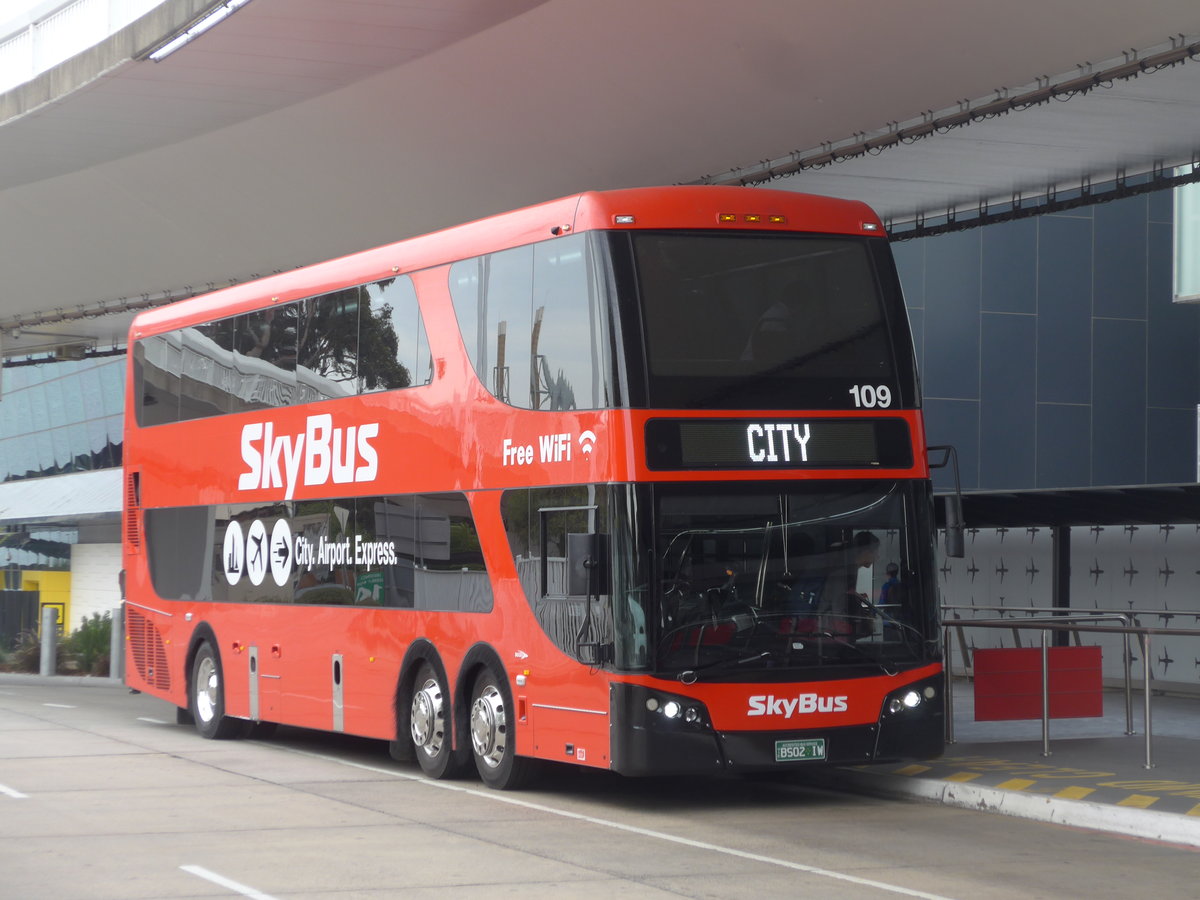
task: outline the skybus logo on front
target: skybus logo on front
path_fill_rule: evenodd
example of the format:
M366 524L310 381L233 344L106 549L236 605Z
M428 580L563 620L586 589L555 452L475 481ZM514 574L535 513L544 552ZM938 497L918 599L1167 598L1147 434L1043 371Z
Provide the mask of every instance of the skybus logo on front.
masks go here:
M273 422L249 423L243 427L240 440L241 456L247 468L238 476L238 491L278 488L285 488L284 499L292 499L299 479L307 486L373 481L378 473L378 455L372 441L379 436L379 423L366 423L358 426L336 427L330 414L307 416L304 431L299 434L275 434Z
M764 716L779 716L789 720L793 715L817 713L844 712L848 710L848 696L822 696L815 693L803 693L792 697L777 697L773 694L752 696L748 697L749 707L747 717Z

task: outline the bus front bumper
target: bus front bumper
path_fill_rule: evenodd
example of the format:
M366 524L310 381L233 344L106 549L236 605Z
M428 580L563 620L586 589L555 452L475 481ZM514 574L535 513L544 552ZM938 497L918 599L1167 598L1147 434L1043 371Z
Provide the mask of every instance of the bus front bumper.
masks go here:
M885 699L879 719L874 723L852 726L771 731L715 731L702 704L691 698L670 696L637 684L615 683L611 689L612 769L626 775L704 774L798 770L819 765L858 765L905 759L921 759L941 756L944 746L943 677L939 675L907 686L902 695L931 688L936 699L910 707Z

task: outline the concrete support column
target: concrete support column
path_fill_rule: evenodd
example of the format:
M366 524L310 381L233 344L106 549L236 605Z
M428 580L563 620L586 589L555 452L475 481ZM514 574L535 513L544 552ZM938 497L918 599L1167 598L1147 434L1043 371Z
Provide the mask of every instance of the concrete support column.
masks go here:
M116 681L122 681L124 672L124 626L123 605L113 608L111 620L112 625L110 643L110 670L109 677Z
M1070 567L1071 551L1070 526L1054 526L1052 530L1052 605L1055 610L1069 611L1071 604L1070 588L1071 572ZM1055 630L1052 641L1052 646L1070 646L1070 632L1063 630Z
M41 625L41 641L40 672L41 676L53 676L56 672L57 646L57 612L53 607L47 606L42 608Z

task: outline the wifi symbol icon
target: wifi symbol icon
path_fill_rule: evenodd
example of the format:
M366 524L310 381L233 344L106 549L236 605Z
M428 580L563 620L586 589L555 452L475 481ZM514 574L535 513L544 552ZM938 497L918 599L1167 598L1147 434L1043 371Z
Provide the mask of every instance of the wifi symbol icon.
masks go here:
M580 434L578 439L581 450L584 454L590 454L593 450L597 437L591 430L585 430Z

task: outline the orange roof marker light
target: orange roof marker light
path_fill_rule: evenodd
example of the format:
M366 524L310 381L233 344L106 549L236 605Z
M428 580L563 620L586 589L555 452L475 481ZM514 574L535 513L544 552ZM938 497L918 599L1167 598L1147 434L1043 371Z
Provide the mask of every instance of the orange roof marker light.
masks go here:
M742 222L749 224L758 224L767 223L775 225L781 225L786 224L787 220L786 216L777 214L766 215L758 213L737 214L733 213L719 213L718 218L718 224L731 224Z

